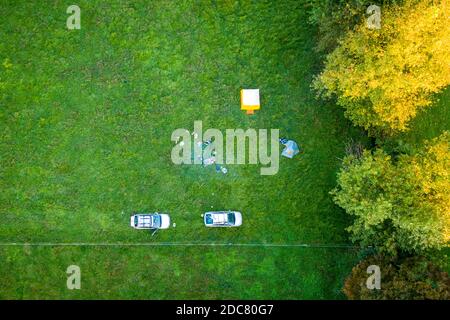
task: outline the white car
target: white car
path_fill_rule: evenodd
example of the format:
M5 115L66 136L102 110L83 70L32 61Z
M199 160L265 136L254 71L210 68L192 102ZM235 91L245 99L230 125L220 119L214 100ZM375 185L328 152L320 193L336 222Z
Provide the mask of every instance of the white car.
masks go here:
M242 216L240 212L236 211L218 211L214 212L207 212L203 215L205 226L210 227L239 227L242 223Z
M135 214L131 216L130 223L131 227L138 229L165 229L169 228L170 224L170 217L168 214L158 213L151 214Z

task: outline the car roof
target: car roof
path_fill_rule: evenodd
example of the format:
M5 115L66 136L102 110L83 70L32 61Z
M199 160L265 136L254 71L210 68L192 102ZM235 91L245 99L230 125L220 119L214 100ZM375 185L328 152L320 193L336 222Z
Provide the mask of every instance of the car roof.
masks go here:
M228 217L226 212L219 212L221 213L216 213L212 214L212 219L214 224L224 224L228 222Z
M152 227L153 223L151 215L136 215L137 219L137 226L142 227Z

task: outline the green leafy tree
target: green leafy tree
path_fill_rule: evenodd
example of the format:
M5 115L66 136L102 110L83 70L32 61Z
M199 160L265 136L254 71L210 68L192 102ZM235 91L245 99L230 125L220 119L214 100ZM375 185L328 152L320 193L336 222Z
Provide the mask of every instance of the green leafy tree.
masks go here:
M447 244L450 239L450 134L446 132L439 137L427 143L424 150L412 155L399 155L395 160L379 148L373 152L365 150L360 158L350 155L344 158L342 170L338 174L338 187L331 192L336 203L354 217L354 222L348 229L351 235L352 240L364 246L374 246L381 251L395 254L399 251L408 252L421 252L439 248Z
M420 256L394 259L381 255L376 256L372 256L362 261L352 269L351 273L345 282L343 289L344 294L351 300L379 300L383 299L392 300L402 300L425 299L446 300L450 299L450 279L448 274L426 258ZM380 267L381 279L381 289L368 289L366 283L369 276L366 269L371 265L376 265Z
M309 22L317 27L318 31L316 50L320 52L328 53L332 51L337 47L339 42L348 32L353 30L355 26L361 23L366 17L367 8L371 5L376 5L381 6L392 3L399 3L402 1L388 0L380 0L376 1L368 0L309 0Z
M324 70L314 81L313 86L325 97L337 96L337 104L344 108L346 116L356 125L364 127L371 135L386 134L407 130L407 124L421 110L432 105L432 96L450 84L450 40L450 23L448 23L449 9L443 2L426 0L418 1L405 0L402 5L386 5L381 8L381 29L372 29L367 27L365 19L354 28L346 33L335 50L327 56Z

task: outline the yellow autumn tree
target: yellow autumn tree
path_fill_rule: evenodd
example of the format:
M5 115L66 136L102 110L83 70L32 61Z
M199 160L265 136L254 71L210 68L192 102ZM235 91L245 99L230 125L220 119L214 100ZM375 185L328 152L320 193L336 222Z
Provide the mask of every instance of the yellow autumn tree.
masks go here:
M432 105L432 95L450 84L450 37L449 6L444 1L414 0L405 0L402 5L381 6L381 29L368 28L365 20L346 35L335 50L327 58L323 72L315 80L313 86L326 96L336 96L338 105L344 107L346 116L356 124L374 133L380 132L389 133L406 130L408 122L422 109Z

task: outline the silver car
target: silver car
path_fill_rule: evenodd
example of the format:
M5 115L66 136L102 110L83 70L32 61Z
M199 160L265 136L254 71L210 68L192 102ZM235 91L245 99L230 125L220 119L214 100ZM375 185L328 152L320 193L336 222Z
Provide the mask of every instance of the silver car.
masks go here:
M165 229L169 228L170 224L170 218L168 214L160 213L156 213L150 214L135 214L131 216L130 223L131 227L138 229Z
M241 226L242 222L242 216L240 212L236 211L216 211L212 212L207 212L203 215L204 221L205 226L210 227L236 227Z

